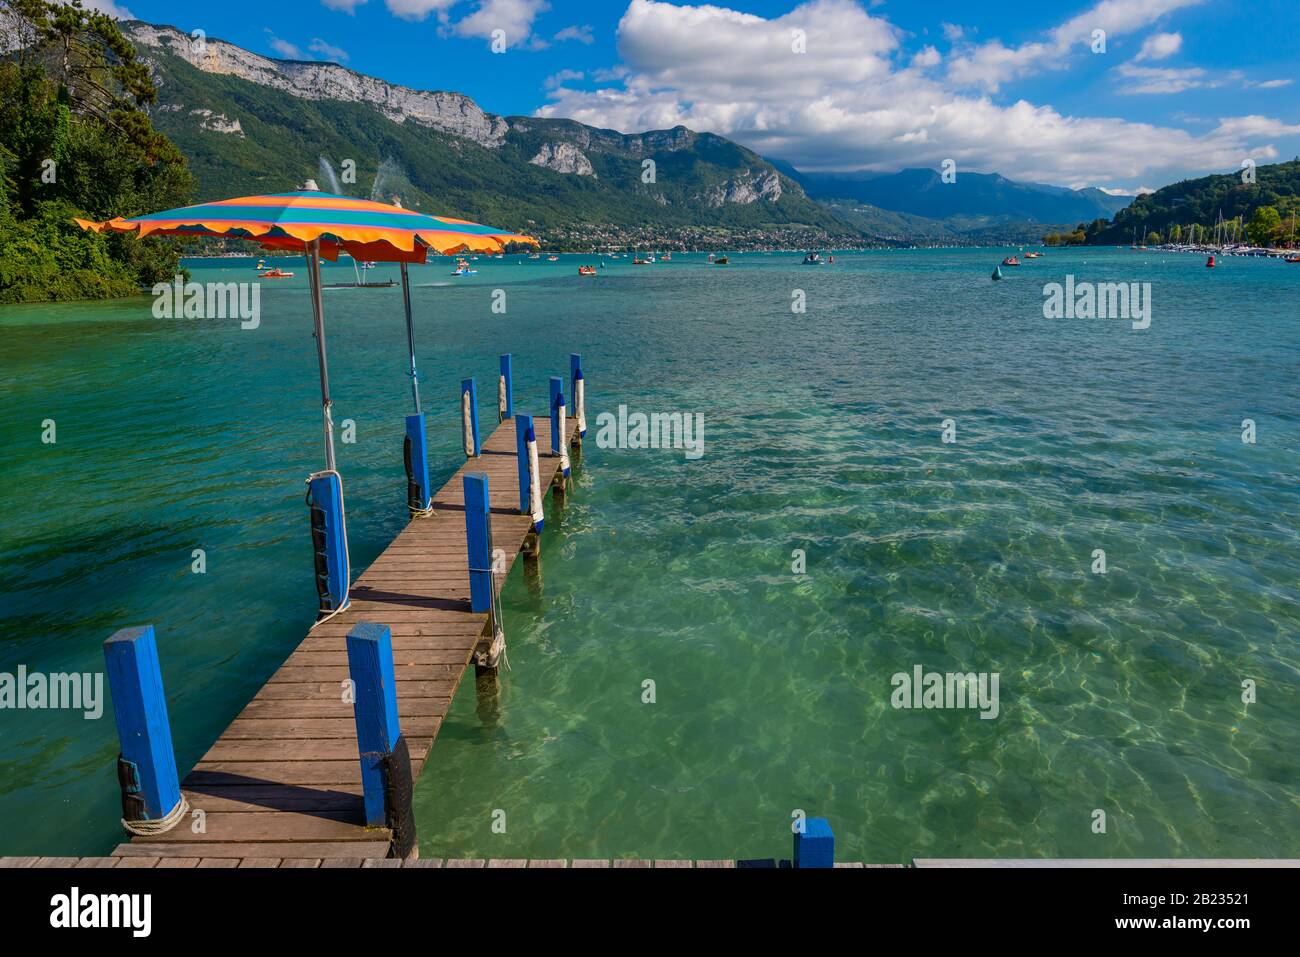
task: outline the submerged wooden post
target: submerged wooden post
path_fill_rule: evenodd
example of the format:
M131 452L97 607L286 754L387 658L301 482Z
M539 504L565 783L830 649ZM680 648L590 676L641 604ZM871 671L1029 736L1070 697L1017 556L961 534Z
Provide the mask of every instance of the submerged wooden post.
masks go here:
M399 725L390 627L381 624L360 622L348 633L346 641L349 669L354 698L354 711L363 787L366 825L371 827L391 828L393 857L408 857L415 851L416 835L412 803L412 780L409 751Z
M488 476L482 473L468 473L463 478L468 560L472 610L477 613L492 611L492 545L490 519Z
M182 801L154 631L151 625L119 630L103 644L107 673L120 745L118 772L121 787L124 824L151 822L148 831L161 834L183 819L186 807Z
M474 378L463 379L461 386L462 419L463 423L463 441L464 451L467 458L479 457L481 449L476 382Z
M502 354L500 358L500 371L498 395L498 402L499 420L504 421L513 417L513 393L512 354Z
M796 869L834 868L834 838L828 820L824 818L811 818L804 821L803 832L795 831L794 838L793 865Z

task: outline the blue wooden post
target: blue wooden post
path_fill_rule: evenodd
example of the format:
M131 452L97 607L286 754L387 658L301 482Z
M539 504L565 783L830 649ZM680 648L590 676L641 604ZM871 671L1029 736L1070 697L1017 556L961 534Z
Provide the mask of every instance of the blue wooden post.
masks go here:
M474 378L463 379L461 384L462 410L465 405L465 394L469 395L468 410L471 441L465 442L465 452L468 457L479 457L481 449L476 382Z
M313 475L308 479L310 516L315 558L315 577L321 616L337 610L347 604L350 581L350 564L347 550L342 485L339 475L335 472L329 471Z
M585 377L583 373L580 354L571 354L571 379L570 398L572 405L571 413L576 417L582 412L585 420L585 408L580 409L580 405L585 405ZM579 444L586 434L586 428L582 427L585 423L579 422L575 424L576 438ZM584 382L583 396L581 403L578 392L578 382Z
M406 468L408 480L408 507L414 510L426 510L430 507L431 493L428 471L425 417L422 412L406 416Z
M834 864L834 838L828 820L824 818L810 818L805 821L803 833L795 832L794 838L793 866L798 869L823 868L832 868Z
M482 473L468 473L463 478L465 506L468 561L472 610L477 613L490 611L492 604L492 547L490 521L488 476Z
M502 420L513 418L513 407L512 354L502 354L500 358L500 376L504 383L505 407Z
M571 369L570 382L570 390L569 394L575 404L574 408L576 409L576 384L581 368L581 355L575 353L570 355L570 365Z
M103 645L122 759L130 773L130 780L123 779L123 817L127 820L160 820L178 807L181 797L154 630L152 626L119 630Z
M386 764L400 736L390 629L385 625L361 621L347 634L346 643L350 676L353 683L355 724L357 733L367 826L381 827L388 824L386 797Z
M559 408L563 401L563 383L561 377L550 377L550 405L551 427L551 444L552 452L556 454L560 453L559 422Z
M521 514L528 515L531 511L531 495L527 440L528 433L533 430L533 416L520 413L516 418L520 507Z

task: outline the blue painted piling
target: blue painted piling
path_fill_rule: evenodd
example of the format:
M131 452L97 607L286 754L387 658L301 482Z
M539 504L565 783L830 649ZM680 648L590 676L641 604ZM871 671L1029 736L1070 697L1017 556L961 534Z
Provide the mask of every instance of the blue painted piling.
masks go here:
M465 452L468 457L478 457L481 452L481 447L476 380L472 378L462 380L461 393L462 409L464 405L464 397L467 392L469 396L468 410L471 441L465 443Z
M796 869L829 868L834 867L834 837L828 820L824 818L810 818L805 821L803 833L795 832L794 838L793 864Z
M501 417L502 421L514 417L513 401L512 354L502 354L500 358L500 376L504 383L505 408Z
M520 513L527 515L531 513L531 498L530 475L527 442L528 433L533 431L533 416L520 413L517 417L516 424L520 505Z
M582 363L580 354L575 353L570 355L570 390L569 394L574 404L574 408L576 411L576 382L581 376Z
M103 644L122 760L130 767L132 780L124 783L124 818L132 820L128 805L143 803L141 820L158 820L167 816L180 802L181 796L154 630L148 626L119 630Z
M408 481L408 507L419 510L427 510L431 505L431 491L428 470L425 418L422 412L405 417L407 446L406 466Z
M558 454L560 450L559 421L559 410L564 401L563 390L563 382L561 377L550 377L550 404L551 426L551 442L552 452Z
M308 479L312 534L315 557L315 578L322 614L341 608L347 599L350 571L347 548L341 479L336 472L323 472L312 476Z
M384 625L360 621L348 634L346 640L350 676L353 683L355 716L367 826L383 827L388 823L386 808L386 766L400 735L390 628Z
M472 610L477 613L490 611L492 602L492 541L491 537L488 477L482 473L468 473L463 478L468 560Z

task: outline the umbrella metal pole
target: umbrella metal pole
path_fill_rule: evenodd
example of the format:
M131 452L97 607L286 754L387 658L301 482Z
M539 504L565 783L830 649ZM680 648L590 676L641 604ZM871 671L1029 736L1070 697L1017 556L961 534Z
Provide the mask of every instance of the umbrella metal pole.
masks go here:
M421 412L415 349L412 310L407 262L400 262L400 270L402 282L410 361L410 373L414 404L414 411L417 415Z
M336 469L331 403L329 392L329 386L326 345L324 327L319 252L319 239L310 244L307 254L308 271L312 297L314 317L314 326L317 349L322 399L326 463L326 468L332 471Z

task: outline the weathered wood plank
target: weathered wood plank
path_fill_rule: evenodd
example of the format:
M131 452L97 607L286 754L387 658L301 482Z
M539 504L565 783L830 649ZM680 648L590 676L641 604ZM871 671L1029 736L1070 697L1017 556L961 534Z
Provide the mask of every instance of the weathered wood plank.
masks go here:
M238 860L251 857L335 857L365 858L374 857L386 857L389 849L389 840L374 841L308 842L284 841L198 844L186 843L133 842L120 845L114 850L114 856L121 858L119 869L134 860L148 860L151 866L164 857L192 857L233 859Z
M471 471L489 474L492 537L512 565L532 524L518 512L515 421L498 426L483 444L483 456L465 463L433 498L434 515L411 521L353 585L349 609L309 632L182 782L191 806L205 812L205 833L196 835L188 826L119 846L111 860L141 862L148 856L174 859L172 866L224 866L227 861L248 866L358 866L362 860L386 857L388 831L362 827L359 760L352 706L342 695L349 676L345 636L359 620L386 624L391 631L400 724L411 753L413 774L418 776L480 638L486 633L487 615L471 611L464 519L463 475ZM561 457L550 453L550 420L535 418L544 489L550 487ZM482 861L448 862L447 867L484 866Z

